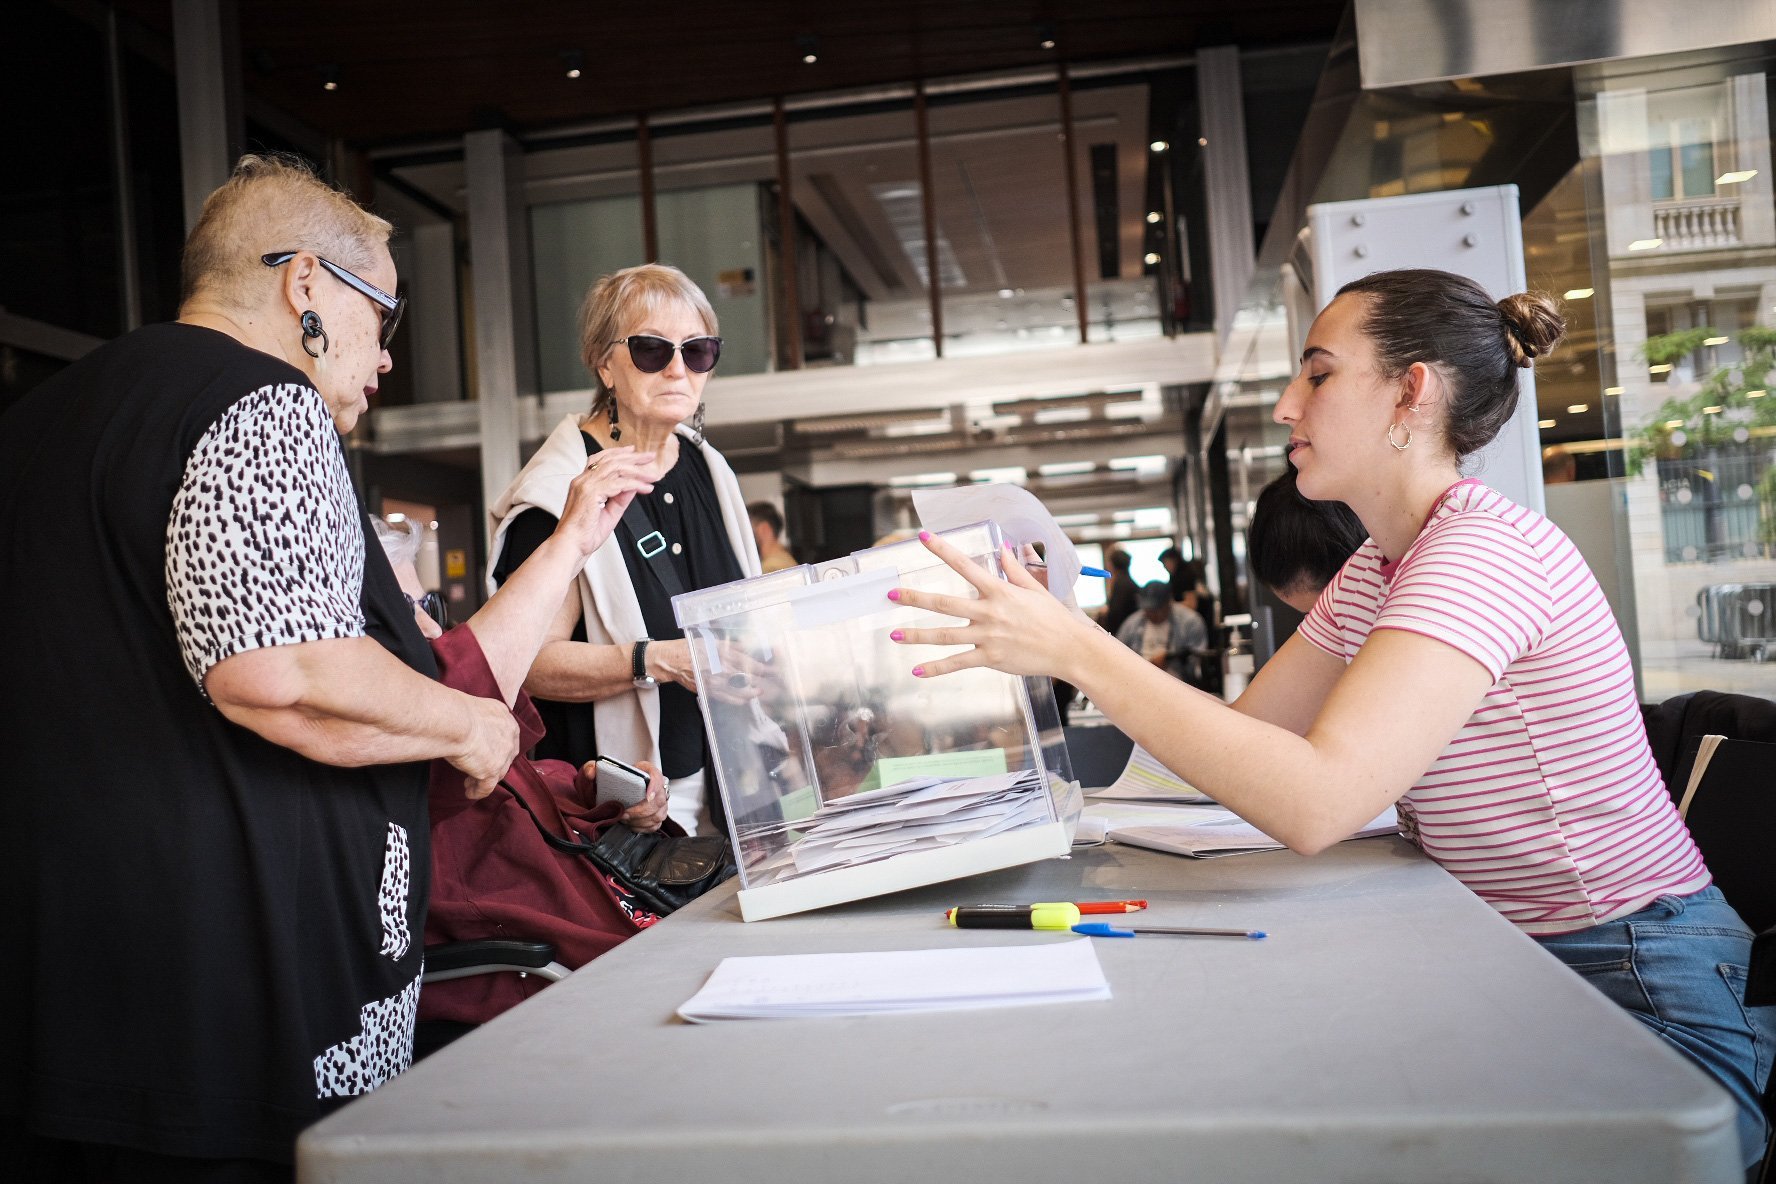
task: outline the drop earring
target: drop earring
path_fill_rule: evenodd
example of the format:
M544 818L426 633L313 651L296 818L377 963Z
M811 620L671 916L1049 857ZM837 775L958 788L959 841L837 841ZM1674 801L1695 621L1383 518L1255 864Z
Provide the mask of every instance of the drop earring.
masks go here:
M701 444L705 442L704 427L705 403L700 401L689 425L690 430L695 437L697 443Z
M323 354L327 353L330 346L330 340L323 327L321 319L317 313L309 309L301 315L300 322L302 333L302 348L312 358L318 358ZM320 339L319 353L311 347L310 342L316 338Z
M613 442L621 440L621 430L618 423L618 407L613 395L610 403L608 413L609 434Z

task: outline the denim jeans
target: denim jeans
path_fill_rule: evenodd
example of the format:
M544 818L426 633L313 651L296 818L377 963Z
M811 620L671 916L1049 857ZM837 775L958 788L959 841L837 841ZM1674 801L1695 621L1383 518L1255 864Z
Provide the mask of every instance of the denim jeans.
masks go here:
M1762 1158L1768 1133L1760 1099L1776 1050L1776 1007L1746 1008L1744 994L1752 934L1716 888L1710 887L1688 896L1662 896L1645 908L1620 919L1572 933L1537 939L1543 946L1709 1074L1731 1094L1739 1109L1738 1129L1747 1167Z

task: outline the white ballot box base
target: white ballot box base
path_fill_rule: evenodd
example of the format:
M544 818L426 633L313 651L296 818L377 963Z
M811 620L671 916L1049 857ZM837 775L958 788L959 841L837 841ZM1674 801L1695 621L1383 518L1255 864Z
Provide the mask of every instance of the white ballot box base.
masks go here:
M1053 822L1023 828L997 836L930 851L907 854L851 868L845 868L773 884L740 890L737 894L743 921L749 922L779 917L1069 854L1072 845L1065 824Z

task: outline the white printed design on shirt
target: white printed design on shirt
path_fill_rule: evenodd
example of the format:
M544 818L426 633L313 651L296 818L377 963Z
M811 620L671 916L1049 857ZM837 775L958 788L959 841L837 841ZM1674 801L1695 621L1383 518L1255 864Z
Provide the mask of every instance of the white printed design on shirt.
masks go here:
M361 1033L324 1051L314 1062L318 1098L354 1096L369 1092L410 1067L412 1060L413 1036L420 988L419 974L397 995L365 1005L360 1009Z
M411 943L411 935L407 919L410 873L410 858L406 829L397 824L389 822L378 902L383 935L380 953L397 961L406 955Z

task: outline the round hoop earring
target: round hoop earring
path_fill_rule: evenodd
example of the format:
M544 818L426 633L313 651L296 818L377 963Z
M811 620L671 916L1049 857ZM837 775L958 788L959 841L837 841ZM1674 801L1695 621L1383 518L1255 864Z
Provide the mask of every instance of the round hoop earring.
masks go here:
M1410 427L1404 424L1390 423L1385 433L1388 442L1396 451L1403 452L1408 448L1412 440L1412 433ZM1396 442L1394 435L1395 428L1404 429L1406 438L1404 442Z
M318 358L323 354L327 353L330 347L330 340L323 328L321 318L312 310L304 312L300 319L302 334L302 348L312 358ZM321 343L318 353L310 347L310 342L317 337Z
M622 431L618 425L618 408L613 394L609 407L608 416L609 433L612 441L620 441Z

